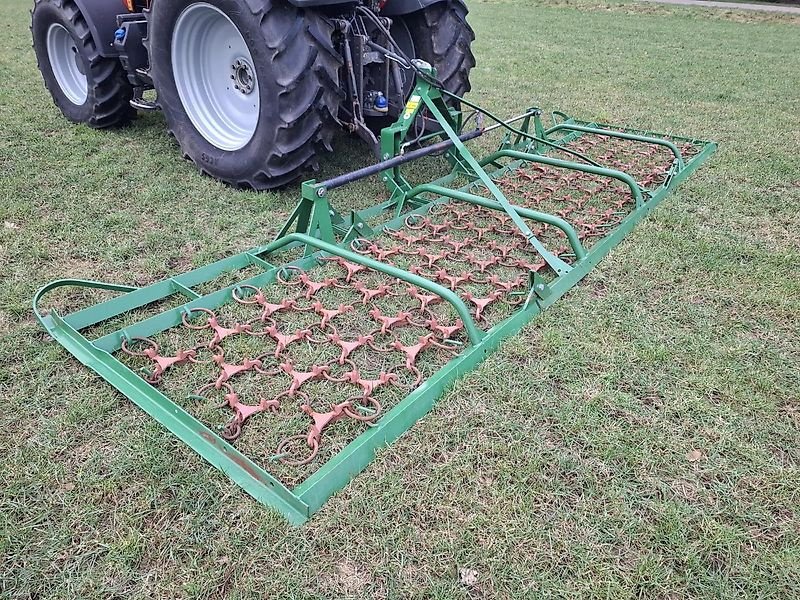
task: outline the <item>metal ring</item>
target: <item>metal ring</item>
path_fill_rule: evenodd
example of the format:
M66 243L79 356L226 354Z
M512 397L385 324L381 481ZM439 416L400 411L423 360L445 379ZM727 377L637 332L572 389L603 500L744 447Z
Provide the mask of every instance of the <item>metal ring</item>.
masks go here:
M255 292L254 296L257 297L259 293L263 295L263 293L260 289L252 285L247 284L243 285L239 285L233 288L231 294L234 300L239 303L244 305L248 305L259 304L259 300L255 299L251 301L248 301L237 295L237 291L247 290L251 290Z
M417 214L411 214L406 217L404 221L406 227L412 230L420 230L425 227L426 223L424 218ZM421 221L421 224L419 225L412 224L412 221L418 222Z
M286 450L287 446L297 441L305 441L308 443L309 434L297 434L286 438L280 442L276 450L276 455L280 456L279 461L290 466L294 466L296 467L305 465L311 462L316 456L319 450L319 442L313 437L311 441L311 454L305 458L293 460L281 455L283 454L287 454Z
M441 214L445 212L450 212L452 208L450 200L447 201L437 202L430 204L427 213L433 215Z
M229 442L236 440L241 435L242 431L243 423L241 422L238 414L235 414L223 427L220 433L222 438Z
M335 383L348 383L350 382L349 378L345 377L340 378L334 377L330 375L329 371L323 372L323 377L328 381ZM337 364L341 366L345 365L349 365L352 371L358 373L358 369L355 364L352 360L347 358L342 362ZM296 392L299 394L300 392Z
M298 280L290 280L284 279L284 274L295 272L301 274L305 272L299 267L292 265L288 265L280 268L276 273L275 277L277 281L285 285L296 285L301 282Z
M371 248L374 244L369 240L365 238L356 238L350 241L350 248L355 252L359 254L368 254L371 252ZM365 244L371 246L365 250L361 246Z
M129 348L129 343L127 339L123 339L121 345L121 350L130 356L143 357L148 357L146 351L134 351ZM159 345L154 341L148 338L140 337L133 337L130 341L139 341L149 343L151 349L158 353L159 349Z
M207 314L209 318L209 320L215 316L215 314L212 310L201 307L196 308L192 308L183 313L181 317L183 325L190 329L195 330L202 330L212 328L208 321L204 324L200 326L188 324L187 318L190 318L193 313L197 312L201 312Z
M395 375L397 379L394 381L390 381L387 383L391 383L403 389L410 390L415 388L419 383L419 382L409 385L405 385L400 382L402 372L410 372L414 373L414 370L408 369L404 363L393 366L385 373ZM417 370L415 374L420 375L420 382L421 380L421 375L416 367L413 367Z
M207 400L209 399L205 394L208 390L213 389L215 391L219 391L224 390L226 394L233 394L235 393L231 385L227 383L222 383L218 388L215 382L211 382L202 386L196 390L192 396L195 397L199 397ZM220 407L225 405L223 403Z
M253 331L252 324L267 324L268 327L270 322L274 325L275 324L274 320L268 317L263 319L260 317L255 317L249 320L244 323L247 327L247 329L243 329L243 333L256 337L262 337L270 334L266 331Z
M382 410L382 406L376 399L371 397L356 396L346 400L350 405L343 407L343 413L352 419L363 422L370 422L376 420L381 414ZM372 415L364 416L350 409L354 402L357 403L366 400L373 405L374 412Z
M272 358L273 354L272 352L268 352L263 354L256 357L253 361L257 361L261 363L261 365L254 365L253 370L258 373L262 375L271 377L280 375L283 371L281 368L277 366L272 369L266 369L262 368L263 364L263 358Z

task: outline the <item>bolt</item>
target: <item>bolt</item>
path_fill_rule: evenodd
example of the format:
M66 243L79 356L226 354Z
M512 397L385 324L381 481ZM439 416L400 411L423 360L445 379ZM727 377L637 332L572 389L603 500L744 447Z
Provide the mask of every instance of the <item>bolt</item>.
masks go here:
M320 187L319 189L318 187L316 193L318 197L322 197L325 196L326 192L326 190L324 187Z

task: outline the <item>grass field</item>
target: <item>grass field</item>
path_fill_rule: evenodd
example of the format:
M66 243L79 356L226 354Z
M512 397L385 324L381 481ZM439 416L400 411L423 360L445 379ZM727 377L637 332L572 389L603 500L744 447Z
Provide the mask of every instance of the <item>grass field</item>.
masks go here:
M27 0L4 0L0 6L0 391L0 596L11 598L579 598L800 598L800 314L800 18L593 1L471 3L471 21L477 33L473 99L506 114L533 104L612 123L715 140L721 150L571 293L457 384L434 409L300 529L255 502L41 333L28 304L37 286L66 275L143 285L270 239L297 199L297 188L262 195L234 191L196 173L165 134L161 115L142 116L132 128L102 133L66 123L45 94L30 47ZM323 168L328 175L367 161L358 143L343 138ZM477 582L462 582L459 569L477 571Z

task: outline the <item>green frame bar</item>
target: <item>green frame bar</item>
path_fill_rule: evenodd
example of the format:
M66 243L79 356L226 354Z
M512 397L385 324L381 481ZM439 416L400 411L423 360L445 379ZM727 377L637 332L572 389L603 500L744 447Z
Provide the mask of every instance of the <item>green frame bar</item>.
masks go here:
M442 187L454 179L454 174L412 189L396 171L398 178L386 182L393 195L390 201L362 212L363 217L393 208L400 194L411 199L427 192L438 197L392 219L382 229L398 227L408 214L423 214L440 202L462 201L509 213L512 218L536 220L562 229L574 248L575 262L546 287L546 292L535 296L521 310L484 333L476 327L464 302L454 292L434 282L303 233L289 233L287 228L271 243L143 288L72 279L53 282L39 289L32 304L37 318L50 335L85 365L89 367L260 502L277 510L293 524L303 524L330 497L370 463L377 449L391 443L432 408L437 398L459 377L472 369L508 336L516 332L575 285L657 205L716 150L716 144L690 140L702 146L701 152L679 166L661 187L649 193L616 228L586 251L569 223L554 216L471 194L475 181L457 190ZM299 245L307 248L304 257L290 264L310 269L321 256L334 255L365 265L438 294L453 305L463 320L471 343L464 350L294 489L287 487L111 355L125 339L138 336L147 337L180 324L183 313L197 307L215 308L231 300L231 291L242 284L262 286L272 282L280 269L262 258ZM455 149L483 183L515 167L505 165L488 175L483 164L495 164L496 158L510 158L520 162L540 162L561 168L574 169L620 179L641 194L638 185L631 186L624 173L528 153L531 144L527 142L515 148L504 147L491 161L476 161L464 147ZM119 296L61 318L54 309L44 315L38 306L45 293L62 286L77 286L121 292ZM177 294L187 297L187 303L91 341L79 330ZM247 266L258 266L263 272L201 297L192 287ZM555 127L572 132L567 140L585 133L595 133L591 124L580 125L570 120ZM441 111L438 115L447 135L455 135L453 124ZM312 214L299 209L294 216L312 223ZM615 130L636 137L626 138L651 143L632 130ZM304 196L315 189L310 181L304 188ZM322 217L319 229L327 227Z

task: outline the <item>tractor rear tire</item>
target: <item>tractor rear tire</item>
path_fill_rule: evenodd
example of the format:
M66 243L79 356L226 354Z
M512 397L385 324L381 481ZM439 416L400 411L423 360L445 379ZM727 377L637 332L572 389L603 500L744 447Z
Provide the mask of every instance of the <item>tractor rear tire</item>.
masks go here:
M471 70L475 65L475 59L470 46L475 37L474 32L466 20L468 9L462 0L446 0L431 5L421 10L402 17L411 34L416 55L432 65L437 70L437 77L444 85L445 89L461 97L471 89L469 75Z
M175 137L185 157L194 162L202 172L233 186L258 190L275 188L294 182L305 169L317 167L317 154L332 149L330 145L337 123L334 117L342 98L337 75L342 62L332 44L333 25L321 15L298 8L283 0L155 0L148 14L149 28L147 44L150 58L151 74L170 133Z
M101 129L125 124L135 117L136 111L130 105L132 89L118 60L101 56L84 17L73 0L35 0L32 16L31 29L33 40L33 46L44 82L56 105L69 121L86 124L93 128Z

